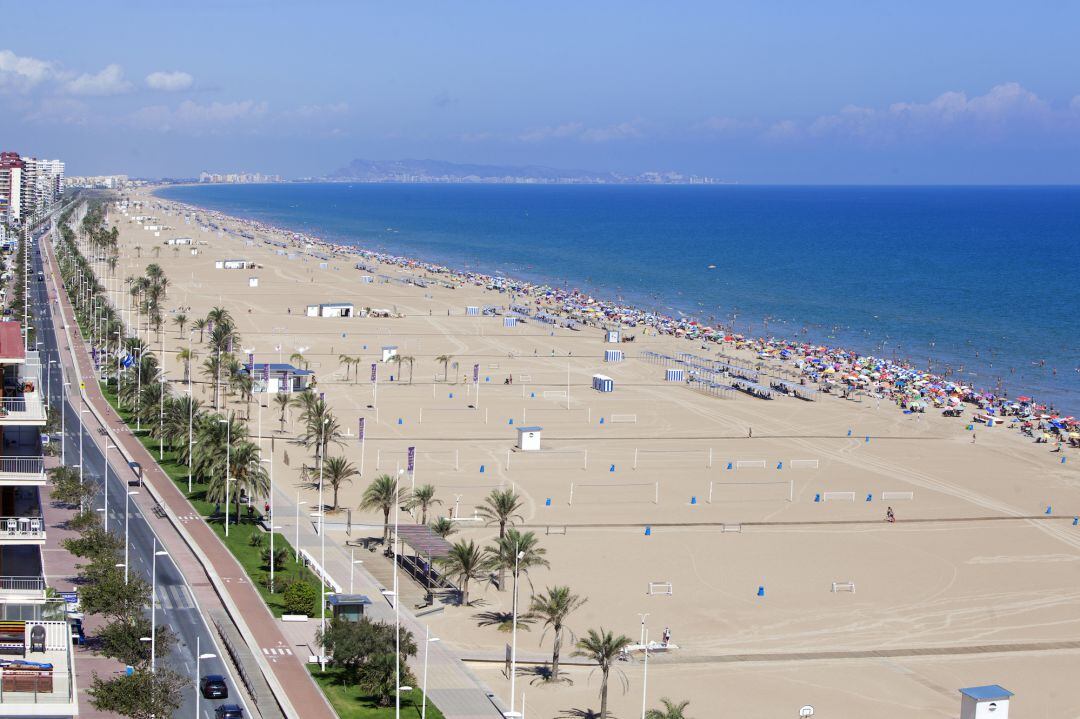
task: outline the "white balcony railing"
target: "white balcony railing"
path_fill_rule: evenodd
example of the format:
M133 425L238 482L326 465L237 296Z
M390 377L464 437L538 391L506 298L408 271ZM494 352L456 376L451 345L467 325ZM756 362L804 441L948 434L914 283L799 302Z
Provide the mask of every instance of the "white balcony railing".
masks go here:
M0 592L21 593L45 592L45 579L41 576L0 576Z
M0 458L0 475L7 474L30 475L44 475L45 470L44 463L44 458L41 456L4 456Z
M0 517L0 543L7 539L45 539L45 524L42 517Z

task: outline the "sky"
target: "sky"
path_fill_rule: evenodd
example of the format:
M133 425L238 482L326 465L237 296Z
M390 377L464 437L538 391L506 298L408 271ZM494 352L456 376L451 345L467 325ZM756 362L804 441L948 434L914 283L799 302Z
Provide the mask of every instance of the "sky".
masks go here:
M4 4L5 35L0 41L0 148L67 161L69 174L124 174L147 177L191 177L201 172L257 171L295 177L324 175L356 158L383 160L414 158L511 165L524 164L614 172L674 171L748 183L1080 184L1080 2L1058 1L855 2L772 0L767 2L503 1L435 2L116 2Z

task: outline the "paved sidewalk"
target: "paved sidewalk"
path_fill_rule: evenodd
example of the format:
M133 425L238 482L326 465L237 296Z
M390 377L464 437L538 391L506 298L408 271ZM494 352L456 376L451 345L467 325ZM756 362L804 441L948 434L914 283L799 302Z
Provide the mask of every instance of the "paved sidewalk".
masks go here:
M85 396L99 417L103 418L123 454L142 465L144 480L159 496L169 518L152 520L157 532L174 522L176 533L162 532L161 537L177 565L187 578L203 607L220 606L233 618L257 659L261 657L265 648L286 646L286 641L274 618L254 587L250 585L243 569L213 531L202 519L171 480L160 468L153 457L112 410L96 382L88 348L82 339L67 294L61 292L53 314L58 336L66 344L65 325L70 333L78 366L78 376L85 379ZM286 715L308 719L331 719L336 716L305 666L297 657L287 657L281 661L260 663L276 694ZM60 286L53 249L50 243L42 243L49 259L48 268L55 288ZM134 500L147 517L151 517L155 501L144 493ZM61 351L62 362L68 367L70 354Z

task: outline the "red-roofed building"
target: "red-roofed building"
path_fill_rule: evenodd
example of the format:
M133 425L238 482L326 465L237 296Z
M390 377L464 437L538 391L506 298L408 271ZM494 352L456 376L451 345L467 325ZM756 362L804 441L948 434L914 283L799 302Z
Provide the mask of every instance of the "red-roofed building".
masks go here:
M17 322L0 322L0 365L25 363L26 356L22 334L21 324Z

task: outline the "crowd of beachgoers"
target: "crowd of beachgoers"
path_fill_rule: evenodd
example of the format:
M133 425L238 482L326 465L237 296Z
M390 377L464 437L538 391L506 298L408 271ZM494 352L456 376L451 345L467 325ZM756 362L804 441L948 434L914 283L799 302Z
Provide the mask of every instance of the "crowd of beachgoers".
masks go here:
M414 258L337 243L254 220L234 217L220 212L170 201L171 206L189 214L190 220L226 233L230 224L269 238L268 243L310 251L325 259L332 256L388 265L407 271L435 275L444 286L471 285L510 295L512 308L532 304L535 317L576 329L581 325L603 328L636 328L644 334L666 335L698 342L701 346L722 345L754 352L759 362L787 368L798 374L801 383L811 383L826 392L844 395L862 394L896 404L904 412L918 414L934 408L947 415L961 417L964 409L971 410L968 426L1004 424L1032 437L1035 441L1052 443L1058 451L1065 445L1080 447L1080 420L1062 415L1055 408L1024 395L1011 398L919 369L910 363L874 357L845 349L773 338L747 337L720 326L708 326L691 317L675 317L600 298L586 292L473 271L462 271Z

